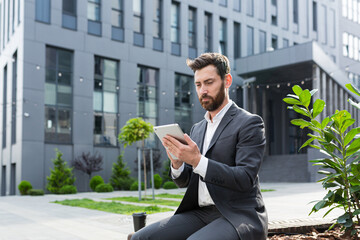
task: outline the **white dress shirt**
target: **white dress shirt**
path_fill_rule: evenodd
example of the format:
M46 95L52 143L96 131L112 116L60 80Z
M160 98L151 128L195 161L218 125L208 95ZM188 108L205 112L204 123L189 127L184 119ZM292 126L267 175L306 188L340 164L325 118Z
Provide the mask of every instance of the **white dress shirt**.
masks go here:
M220 123L225 114L231 106L233 102L229 99L229 103L222 108L213 118L211 121L210 117L209 112L206 112L204 117L207 122L207 127L203 147L201 159L196 168L193 169L193 172L198 174L204 178L206 174L208 163L208 158L204 157L207 151L214 134ZM199 206L202 207L202 206L215 205L210 195L206 185L203 181L199 180L198 199ZM184 163L179 169L174 169L171 164L172 178L175 179L180 176L181 173L184 169Z

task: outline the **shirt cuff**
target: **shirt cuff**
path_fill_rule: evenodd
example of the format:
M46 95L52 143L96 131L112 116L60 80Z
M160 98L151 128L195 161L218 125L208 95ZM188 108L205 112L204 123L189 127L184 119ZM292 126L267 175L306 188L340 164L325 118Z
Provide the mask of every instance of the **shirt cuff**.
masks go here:
M171 172L171 177L174 179L178 178L181 174L184 169L184 163L177 169L175 169L173 168L171 163L170 162Z
M206 156L201 155L201 158L196 168L193 169L193 173L194 172L198 174L202 177L205 178L206 173L208 165L208 158L204 157Z

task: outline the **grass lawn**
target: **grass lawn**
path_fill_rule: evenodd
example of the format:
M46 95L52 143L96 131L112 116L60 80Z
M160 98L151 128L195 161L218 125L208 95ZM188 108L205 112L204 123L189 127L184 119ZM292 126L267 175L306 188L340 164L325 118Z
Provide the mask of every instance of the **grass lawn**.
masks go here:
M162 193L163 194L159 194L155 195L155 197L166 198L171 198L182 199L184 196L184 194L176 194Z
M269 192L276 191L274 189L261 189L261 192Z
M178 207L180 205L180 201L167 200L163 199L157 199L153 200L152 198L147 197L145 200L143 197L141 201L139 201L138 197L115 197L113 198L106 198L106 200L121 201L130 202L143 203L150 204L154 204L170 206Z
M135 212L145 212L148 214L156 213L161 212L173 211L173 209L168 208L164 208L152 205L153 206L139 206L128 204L124 204L116 202L99 202L83 198L85 199L76 199L59 201L55 201L52 203L56 203L68 206L88 208L89 209L97 210L114 213L130 215Z

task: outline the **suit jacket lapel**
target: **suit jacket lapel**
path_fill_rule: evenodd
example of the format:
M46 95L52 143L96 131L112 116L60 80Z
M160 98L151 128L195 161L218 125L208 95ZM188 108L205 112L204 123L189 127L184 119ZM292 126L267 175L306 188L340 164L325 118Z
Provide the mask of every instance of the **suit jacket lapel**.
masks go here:
M207 150L208 151L214 145L221 134L227 125L231 122L233 118L236 113L236 109L235 104L232 104L228 111L225 114L216 130L214 134Z
M207 126L207 122L206 120L202 120L204 121L200 122L199 130L195 136L193 136L193 140L197 145L200 150L201 154L203 149L203 144L205 136Z

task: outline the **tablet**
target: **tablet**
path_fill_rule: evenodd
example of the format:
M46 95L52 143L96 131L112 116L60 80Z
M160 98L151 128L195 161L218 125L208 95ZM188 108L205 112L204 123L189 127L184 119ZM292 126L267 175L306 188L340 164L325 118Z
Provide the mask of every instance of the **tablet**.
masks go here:
M167 135L169 135L175 138L181 142L185 144L186 144L186 142L184 138L184 134L180 127L177 123L173 124L169 124L167 125L155 126L153 127L154 131L161 141Z

